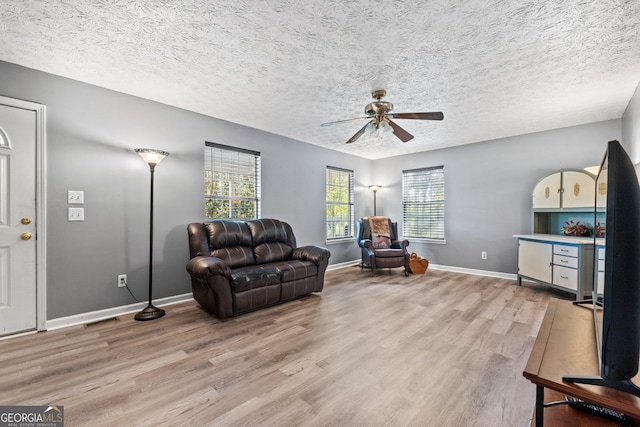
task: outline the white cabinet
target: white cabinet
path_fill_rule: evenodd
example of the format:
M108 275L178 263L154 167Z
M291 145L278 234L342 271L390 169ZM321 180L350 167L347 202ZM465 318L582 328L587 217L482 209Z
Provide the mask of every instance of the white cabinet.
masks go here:
M521 284L522 278L531 279L568 292L575 294L577 299L584 299L590 297L593 287L593 268L594 256L593 241L589 239L579 239L571 237L548 235L518 235L518 279Z
M518 274L527 277L545 282L552 282L552 249L553 245L548 243L520 239L518 250Z
M593 208L595 199L595 180L593 175L585 171L579 170L561 170L541 179L534 188L532 196L532 201L533 209L562 209L585 208Z
M562 174L561 172L557 172L546 177L539 181L534 188L533 195L533 208L560 208L561 204L560 196L561 194L561 178Z
M562 174L562 208L576 208L593 207L595 199L595 179L591 174L580 171L564 171Z

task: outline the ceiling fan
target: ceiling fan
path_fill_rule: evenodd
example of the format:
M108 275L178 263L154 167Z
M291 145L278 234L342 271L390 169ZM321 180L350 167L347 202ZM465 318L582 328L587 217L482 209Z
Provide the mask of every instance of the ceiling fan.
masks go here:
M370 121L345 143L353 143L365 133L367 129L378 130L384 130L391 128L393 132L403 143L413 139L413 136L390 119L440 120L444 117L442 112L425 112L403 113L390 113L393 109L393 103L381 100L386 95L386 91L381 89L372 91L372 96L376 101L370 103L365 106L365 111L366 117L362 117L337 121L322 123L321 126L325 126L358 120L368 120Z

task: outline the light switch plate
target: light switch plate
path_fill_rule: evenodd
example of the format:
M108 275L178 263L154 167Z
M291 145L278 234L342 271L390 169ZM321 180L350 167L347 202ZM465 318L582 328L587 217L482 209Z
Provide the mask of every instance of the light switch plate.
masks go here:
M68 221L84 221L84 208L68 208Z
M73 190L69 190L68 193L68 203L71 204L84 204L84 193L83 191Z

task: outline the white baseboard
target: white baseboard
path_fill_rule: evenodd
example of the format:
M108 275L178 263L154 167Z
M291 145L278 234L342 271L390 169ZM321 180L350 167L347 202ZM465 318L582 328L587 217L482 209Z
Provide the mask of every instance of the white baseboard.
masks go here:
M473 269L435 264L429 264L430 269L446 271L490 277L500 278L512 280L516 280L518 275L514 274L491 271ZM327 269L327 271L335 270L347 267L351 267L355 265L359 265L360 259L331 265Z
M360 264L360 260L352 260L354 261L349 261L336 264L329 265L326 271L330 271L348 267L351 267L355 265L359 265Z
M513 280L517 280L517 274L499 272L482 270L472 269L460 267L449 266L433 264L429 264L429 269L447 271L460 273L499 278Z
M143 309L147 306L146 302L142 303L138 303L89 312L70 316L53 319L46 321L46 330L53 330L71 326L96 322L113 318L117 316L137 312ZM157 306L164 306L192 300L193 298L192 294L188 293L154 300L153 304Z

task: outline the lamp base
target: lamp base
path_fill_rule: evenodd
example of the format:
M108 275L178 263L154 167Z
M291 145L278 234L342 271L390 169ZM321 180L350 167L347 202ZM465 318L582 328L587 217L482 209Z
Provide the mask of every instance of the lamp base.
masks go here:
M134 318L139 321L153 320L165 316L165 310L156 307L150 304L144 309L136 314Z

